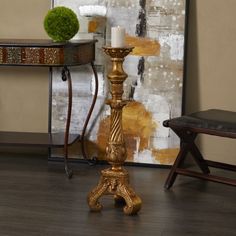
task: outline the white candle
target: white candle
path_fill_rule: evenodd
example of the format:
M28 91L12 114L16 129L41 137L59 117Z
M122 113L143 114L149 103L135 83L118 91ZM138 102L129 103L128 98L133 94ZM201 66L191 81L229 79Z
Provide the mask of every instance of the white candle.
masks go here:
M116 27L112 27L111 30L111 47L124 47L125 45L125 29L122 27L118 26Z

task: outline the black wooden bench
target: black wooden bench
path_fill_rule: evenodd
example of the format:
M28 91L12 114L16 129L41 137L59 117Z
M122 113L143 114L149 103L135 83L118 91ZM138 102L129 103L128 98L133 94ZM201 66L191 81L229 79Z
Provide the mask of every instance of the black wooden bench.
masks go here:
M172 129L180 138L181 142L180 146L180 150L176 159L172 167L165 184L165 188L168 189L172 186L178 174L202 179L225 184L236 186L236 179L228 178L220 176L212 175L211 176L209 167L219 168L227 170L236 171L236 166L220 162L213 161L204 159L200 151L197 146L194 142L198 134L206 134L236 139L236 112L221 110L213 109L209 109L211 110L202 111L164 121L163 125ZM198 166L199 166L202 172L194 171L183 167L184 160L189 152L191 153Z

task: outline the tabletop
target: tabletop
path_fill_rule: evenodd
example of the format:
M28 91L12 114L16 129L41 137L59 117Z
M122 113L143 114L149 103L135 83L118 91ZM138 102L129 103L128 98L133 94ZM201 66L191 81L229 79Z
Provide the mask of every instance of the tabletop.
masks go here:
M95 59L95 46L96 40L73 40L65 42L55 42L51 40L43 39L0 39L0 66L66 66L73 66L85 64L93 62Z

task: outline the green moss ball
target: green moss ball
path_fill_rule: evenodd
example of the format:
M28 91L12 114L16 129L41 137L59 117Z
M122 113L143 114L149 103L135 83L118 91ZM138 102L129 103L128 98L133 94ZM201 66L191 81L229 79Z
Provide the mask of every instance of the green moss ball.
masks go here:
M56 7L48 11L47 15L45 16L44 23L44 28L50 38L57 42L62 42L66 41L70 39L78 32L79 28L79 22L77 17L75 13L70 9L66 7L60 6L61 7Z

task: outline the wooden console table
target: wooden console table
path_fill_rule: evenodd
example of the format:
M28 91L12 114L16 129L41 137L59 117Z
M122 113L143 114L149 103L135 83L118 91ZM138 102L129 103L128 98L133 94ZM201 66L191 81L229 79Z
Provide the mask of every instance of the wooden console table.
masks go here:
M61 76L63 81L67 81L68 87L68 105L66 125L65 132L61 133L51 133L50 128L48 133L13 132L0 132L0 145L9 146L24 146L47 147L51 148L54 147L60 147L64 149L65 170L68 177L72 178L72 171L68 166L67 160L68 158L68 146L77 141L80 141L83 155L87 159L84 144L84 138L88 122L90 118L96 101L98 89L98 78L94 64L95 56L95 46L96 40L78 40L65 43L56 43L50 40L12 39L0 39L0 66L26 66L49 67L50 71L54 67L62 67ZM93 71L96 85L94 97L86 119L84 125L81 135L79 134L69 134L71 117L72 103L72 84L70 72L68 67L73 66L85 65L86 64L90 64Z

